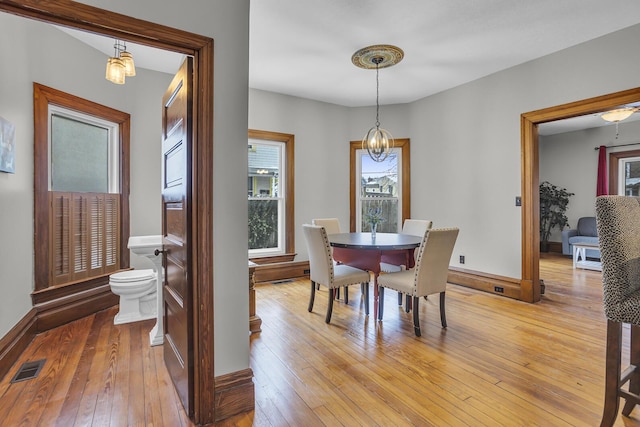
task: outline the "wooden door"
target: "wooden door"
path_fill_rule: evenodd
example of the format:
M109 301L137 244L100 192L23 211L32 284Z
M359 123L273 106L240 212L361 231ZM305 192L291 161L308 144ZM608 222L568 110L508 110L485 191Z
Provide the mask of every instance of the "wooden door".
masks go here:
M162 217L165 279L163 288L164 306L164 361L186 412L192 417L194 413L193 297L191 283L193 275L193 268L191 256L191 224L190 220L192 203L190 173L192 154L192 122L193 62L192 58L187 58L172 81L163 98L162 169Z

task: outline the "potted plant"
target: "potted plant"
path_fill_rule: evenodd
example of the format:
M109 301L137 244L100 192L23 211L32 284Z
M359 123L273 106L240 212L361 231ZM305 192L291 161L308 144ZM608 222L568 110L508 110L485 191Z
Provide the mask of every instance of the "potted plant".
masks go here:
M568 225L568 219L565 213L568 207L569 199L574 193L568 192L566 188L561 188L545 181L540 184L539 196L540 202L540 250L547 253L549 246L549 238L552 230L556 227L562 230Z

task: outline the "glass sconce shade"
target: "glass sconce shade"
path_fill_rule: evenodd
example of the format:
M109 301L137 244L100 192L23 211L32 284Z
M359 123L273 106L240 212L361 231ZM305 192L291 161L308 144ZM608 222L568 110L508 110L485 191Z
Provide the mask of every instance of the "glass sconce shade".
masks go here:
M391 134L378 126L370 128L362 141L362 149L366 148L369 155L375 162L382 162L388 157L391 149L394 148L395 143Z
M110 57L108 60L105 78L110 81L116 84L125 84L125 66L123 62L120 58Z
M120 58L123 62L125 67L125 76L129 77L131 76L135 76L136 74L135 68L134 61L132 54L126 51L122 51L121 53L120 51Z

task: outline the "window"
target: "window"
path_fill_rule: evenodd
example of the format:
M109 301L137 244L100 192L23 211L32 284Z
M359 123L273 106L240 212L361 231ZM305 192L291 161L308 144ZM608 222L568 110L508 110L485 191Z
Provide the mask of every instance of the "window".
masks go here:
M52 286L67 285L79 285L91 279L103 277L129 265L129 254L126 244L129 232L128 196L129 192L129 115L35 83L34 88L34 117L35 199L34 203L36 244L35 249L35 291L42 291Z
M610 194L614 194L630 196L640 196L640 150L634 150L630 151L609 153L609 190Z
M49 137L50 175L50 190L55 191L111 193L119 193L119 160L118 156L119 140L119 125L115 123L53 105L49 105L50 133Z
M382 162L376 162L371 159L366 150L361 149L361 141L351 141L351 231L370 232L370 224L362 218L371 210L378 209L381 213L385 221L378 225L377 231L384 232L400 232L404 219L410 217L409 146L409 139L395 140L395 147L391 152L386 160Z
M248 141L248 171L247 188L248 198L249 256L253 258L277 256L289 254L292 261L294 248L293 241L294 235L293 212L293 155L294 139L293 135L250 130Z

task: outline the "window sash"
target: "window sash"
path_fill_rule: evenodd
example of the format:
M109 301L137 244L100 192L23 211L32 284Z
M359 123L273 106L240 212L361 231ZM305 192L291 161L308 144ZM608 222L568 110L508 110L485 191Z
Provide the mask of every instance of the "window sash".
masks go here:
M370 231L370 226L364 221L363 217L366 212L366 208L373 204L377 204L383 207L383 211L392 211L392 209L388 204L396 203L394 217L385 222L378 225L377 231L384 232L400 232L402 225L403 201L402 186L399 178L403 176L402 163L402 153L401 148L397 147L392 149L390 155L395 155L396 167L395 179L396 191L396 196L363 196L362 186L363 174L363 167L362 163L363 157L368 156L367 151L362 149L356 149L356 177L355 181L356 207L355 212L357 212L356 219L356 232L366 232Z
M618 194L628 196L640 196L640 176L636 177L627 177L627 173L633 163L640 164L640 157L627 157L619 159L618 176Z
M250 204L249 215L249 257L284 254L286 251L285 244L286 224L286 208L287 202L286 197L287 179L286 170L287 172L286 144L280 141L260 140L249 138L249 152L256 153L259 146L264 146L278 149L277 167L275 171L271 167L257 170L255 175L251 174L251 165L249 165L249 182L254 182L248 199ZM255 220L251 202L273 201L277 203L276 213L276 244L260 248L251 248L256 244L252 241L262 230L265 239L268 233L261 227L256 224L250 224ZM270 176L269 194L262 196L256 195L256 189L260 190L256 185L257 178L259 178L263 169L267 174L264 176ZM253 206L259 205L254 202Z

